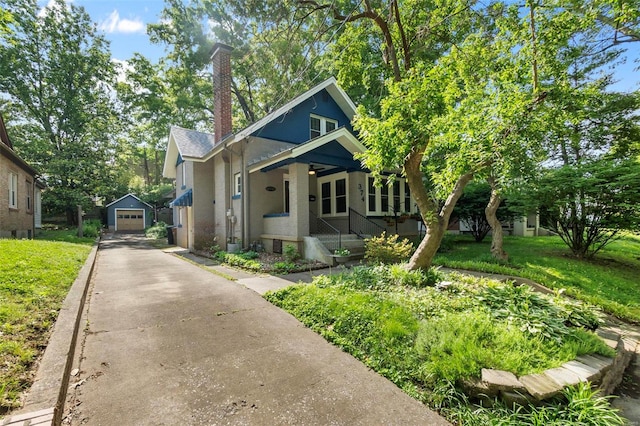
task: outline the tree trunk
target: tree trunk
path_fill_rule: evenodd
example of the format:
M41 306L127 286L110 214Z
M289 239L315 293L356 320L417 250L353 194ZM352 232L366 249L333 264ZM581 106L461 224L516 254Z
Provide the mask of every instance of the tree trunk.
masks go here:
M422 269L426 270L430 267L440 245L445 232L446 232L446 228L440 220L434 220L429 223L425 222L426 226L426 232L424 237L409 261L406 269L410 270Z
M493 257L504 261L508 260L508 255L503 248L503 232L501 223L497 217L496 213L501 203L502 199L497 190L497 184L494 177L489 177L487 180L491 187L491 194L490 199L485 209L486 218L492 229L492 234L491 253Z
M154 165L155 172L154 175L154 184L159 186L160 182L160 175L161 175L159 155L158 148L154 149L154 160L155 158Z
M142 148L143 154L143 170L145 183L147 187L151 185L149 166L147 155L147 149L146 145Z
M425 236L412 256L407 266L407 270L426 269L430 267L448 227L450 217L457 201L462 195L465 187L472 178L474 173L469 172L459 177L451 193L439 211L438 206L429 195L422 181L423 174L421 168L421 164L424 153L424 146L420 149L414 149L406 158L404 168L406 178L427 229Z

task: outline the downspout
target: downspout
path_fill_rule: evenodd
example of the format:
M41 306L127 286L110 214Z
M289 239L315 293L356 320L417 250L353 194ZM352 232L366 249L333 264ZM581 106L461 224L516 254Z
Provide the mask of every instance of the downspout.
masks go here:
M248 176L245 158L245 146L243 146L241 158L241 176L242 186L241 209L242 224L241 225L241 233L244 243L248 248L250 243L249 239L250 235L249 207L249 198L250 194L248 180ZM248 143L248 142L245 138L245 142Z
M228 147L228 143L225 142L223 149L231 154L229 169L229 177L228 181L231 189L229 192L230 202L230 206L233 206L233 197L235 190L233 163L233 155L240 157L241 161L241 175L242 179L241 186L242 184L241 193L241 206L240 217L242 217L241 232L243 243L243 249L246 242L244 231L245 227L244 220L244 212L245 196L244 192L246 187L245 184L245 172L246 168L244 162L244 149L239 153ZM229 228L230 237L234 237L235 224L229 219L227 219L231 222Z

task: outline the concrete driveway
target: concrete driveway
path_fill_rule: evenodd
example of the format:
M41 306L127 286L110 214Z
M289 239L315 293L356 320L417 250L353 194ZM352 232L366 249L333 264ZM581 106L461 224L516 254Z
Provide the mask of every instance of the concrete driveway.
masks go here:
M222 425L226 424L291 425L411 425L446 425L446 421L347 354L328 343L288 314L267 302L252 290L148 245L139 237L119 235L101 242L86 309L86 328L77 352L77 373L69 393L65 423L69 424L110 425Z

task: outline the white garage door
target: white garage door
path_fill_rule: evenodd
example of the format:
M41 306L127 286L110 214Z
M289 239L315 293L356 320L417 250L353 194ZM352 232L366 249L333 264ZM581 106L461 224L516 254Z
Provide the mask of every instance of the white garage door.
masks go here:
M121 231L140 231L144 230L144 210L120 210L116 212L116 230Z

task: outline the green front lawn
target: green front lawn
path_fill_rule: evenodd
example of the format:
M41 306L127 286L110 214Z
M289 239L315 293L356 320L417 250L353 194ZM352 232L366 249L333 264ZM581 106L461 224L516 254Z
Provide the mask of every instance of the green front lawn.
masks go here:
M482 243L475 243L471 237L461 236L455 237L452 250L438 255L433 264L448 267L519 276L530 279L553 289L566 289L567 294L601 307L604 311L631 322L640 323L640 236L628 235L610 244L591 261L575 259L559 237L505 237L504 247L510 257L507 263L498 262L490 257L490 236Z
M48 237L62 241L0 239L0 415L21 404L21 393L28 389L33 379L34 372L34 362L46 346L50 330L56 319L63 300L90 252L93 239L76 239L70 231L50 231L40 234L38 238Z

